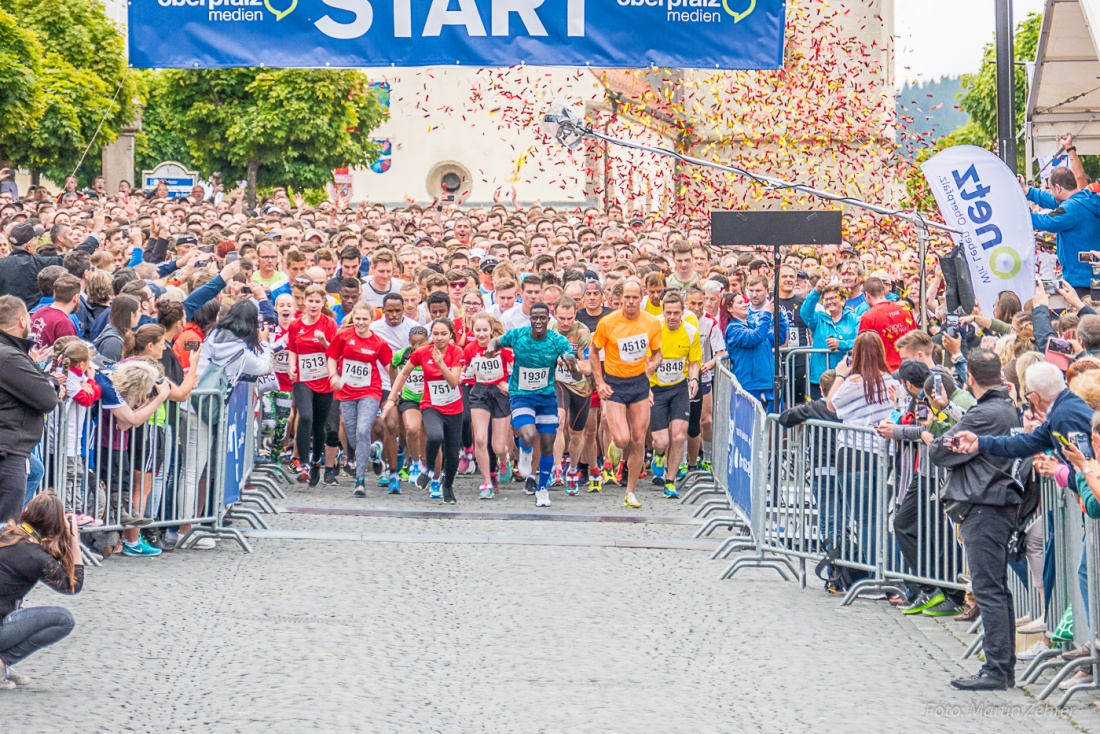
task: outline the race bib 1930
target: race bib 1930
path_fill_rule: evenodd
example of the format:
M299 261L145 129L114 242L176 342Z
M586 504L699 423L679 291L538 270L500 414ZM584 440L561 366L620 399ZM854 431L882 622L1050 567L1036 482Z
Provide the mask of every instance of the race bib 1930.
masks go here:
M518 381L519 389L525 391L533 391L548 387L549 381L550 368L526 368L520 367L518 370Z

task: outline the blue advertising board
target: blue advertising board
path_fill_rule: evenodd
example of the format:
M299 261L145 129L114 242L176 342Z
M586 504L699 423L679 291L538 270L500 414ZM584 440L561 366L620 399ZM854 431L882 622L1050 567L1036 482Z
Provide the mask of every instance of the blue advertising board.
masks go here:
M757 415L753 401L738 390L733 390L729 406L730 425L727 472L727 491L731 501L749 519L752 515L753 461L753 438L757 430L756 420Z
M785 0L429 0L131 0L128 21L130 64L140 68L325 67L341 68L444 65L499 66L528 65L619 68L777 69L783 65L785 17Z
M226 448L227 454L224 475L225 490L224 503L228 505L239 501L247 463L247 452L253 449L247 445L248 428L247 422L252 419L249 409L249 392L254 384L250 382L239 382L230 393L226 414L226 422L222 427L227 431Z

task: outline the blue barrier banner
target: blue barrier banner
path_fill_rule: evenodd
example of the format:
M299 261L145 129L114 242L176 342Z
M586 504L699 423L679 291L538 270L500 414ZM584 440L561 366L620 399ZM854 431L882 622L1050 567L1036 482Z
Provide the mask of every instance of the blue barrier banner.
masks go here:
M228 505L239 501L247 461L247 452L253 449L247 445L247 423L252 417L249 407L249 393L254 383L250 382L239 382L230 393L226 411L227 453L224 475L225 488L224 503Z
M784 0L433 0L130 0L128 21L130 64L138 68L335 67L455 65L488 66L536 65L576 67L756 69L776 69L783 65L785 18Z
M730 400L729 411L730 418L729 457L727 472L727 491L732 503L751 518L752 514L753 461L753 438L758 428L756 424L757 415L753 401L738 391L734 390Z

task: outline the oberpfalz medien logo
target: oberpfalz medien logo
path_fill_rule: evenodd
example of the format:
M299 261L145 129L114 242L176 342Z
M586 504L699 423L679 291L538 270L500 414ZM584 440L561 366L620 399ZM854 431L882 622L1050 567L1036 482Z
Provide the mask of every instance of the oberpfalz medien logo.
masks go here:
M738 23L753 13L758 0L747 0L616 0L622 6L667 8L667 20L671 22L693 22L716 23L731 19L734 23ZM736 6L745 6L742 10Z

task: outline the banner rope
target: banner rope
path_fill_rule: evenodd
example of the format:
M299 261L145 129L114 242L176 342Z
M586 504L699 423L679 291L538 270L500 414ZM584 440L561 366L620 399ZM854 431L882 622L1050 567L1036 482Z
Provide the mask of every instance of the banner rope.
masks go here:
M101 119L91 139L88 143L76 166L70 175L75 176L98 136L106 119L110 114L116 100L130 72L130 68L128 66L105 113Z

